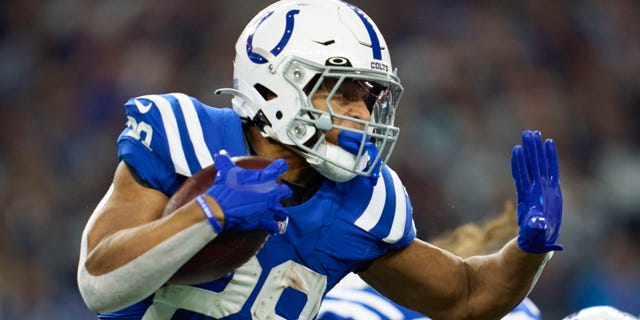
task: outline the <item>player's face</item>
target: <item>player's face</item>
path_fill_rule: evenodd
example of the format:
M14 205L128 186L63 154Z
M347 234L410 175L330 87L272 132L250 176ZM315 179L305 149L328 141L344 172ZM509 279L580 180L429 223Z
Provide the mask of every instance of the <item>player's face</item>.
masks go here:
M345 80L333 95L329 98L330 93L337 81L326 79L321 87L316 92L311 99L314 108L327 111L327 103L330 103L333 113L365 121L370 121L371 115L369 108L365 102L369 94L363 84L359 82L350 80ZM365 128L362 124L339 118L332 118L334 126L342 126L361 130ZM332 129L327 134L327 141L331 143L337 144L337 136L340 130Z

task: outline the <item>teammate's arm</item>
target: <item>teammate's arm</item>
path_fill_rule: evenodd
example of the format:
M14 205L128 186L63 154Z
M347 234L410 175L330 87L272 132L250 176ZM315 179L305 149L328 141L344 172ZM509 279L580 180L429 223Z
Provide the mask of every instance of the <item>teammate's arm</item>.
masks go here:
M126 307L147 297L159 288L190 258L215 237L223 229L262 229L274 233L279 230L276 220L286 219L286 213L279 200L292 192L284 185L275 183L276 179L288 168L286 162L280 158L263 169L250 170L237 167L224 151L214 155L217 171L214 183L203 195L206 205L192 200L169 215L162 217L162 213L168 201L167 197L159 191L141 186L134 178L124 162L118 166L112 186L92 215L83 234L78 272L78 284L83 298L89 307L98 312L113 311ZM214 216L208 220L203 212L202 205L211 207Z

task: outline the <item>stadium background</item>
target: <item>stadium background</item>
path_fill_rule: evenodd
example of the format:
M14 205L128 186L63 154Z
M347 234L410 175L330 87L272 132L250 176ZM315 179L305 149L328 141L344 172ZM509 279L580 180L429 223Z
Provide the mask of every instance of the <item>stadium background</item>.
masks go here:
M510 148L519 141L522 129L535 128L556 139L559 150L566 216L560 241L567 249L552 260L531 297L541 307L545 319L557 319L582 306L604 302L640 315L640 2L632 0L538 1L462 1L382 0L354 2L370 15L382 29L406 89L397 118L402 134L391 164L400 173L412 198L420 237L429 238L465 222L480 222L501 210L503 201L515 198L509 167ZM0 3L0 319L89 319L93 316L83 305L76 290L75 275L80 234L89 213L105 191L116 163L115 141L125 122L122 106L128 97L143 94L182 91L213 105L226 105L227 101L212 95L214 89L231 85L233 45L244 24L268 1L140 1L20 0Z

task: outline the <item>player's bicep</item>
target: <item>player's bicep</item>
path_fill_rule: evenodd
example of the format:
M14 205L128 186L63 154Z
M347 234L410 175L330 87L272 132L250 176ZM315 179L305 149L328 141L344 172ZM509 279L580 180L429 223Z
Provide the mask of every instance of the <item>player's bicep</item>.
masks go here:
M459 257L416 238L410 245L402 249L392 250L374 261L365 272L360 273L361 277L373 287L387 297L404 306L435 318L439 315L447 314L451 316L463 309L460 304L465 302L468 291L468 286L464 261Z
M125 162L122 160L115 171L113 183L109 190L93 212L90 222L87 226L87 248L89 252L103 239L107 236L121 230L134 227L159 219L168 200L167 196L157 190L142 185L134 178L134 174Z

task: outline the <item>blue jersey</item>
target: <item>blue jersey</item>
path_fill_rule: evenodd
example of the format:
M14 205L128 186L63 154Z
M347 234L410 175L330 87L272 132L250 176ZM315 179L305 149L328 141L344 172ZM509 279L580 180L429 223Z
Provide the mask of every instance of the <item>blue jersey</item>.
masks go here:
M429 320L429 318L415 311L408 309L396 304L370 287L355 274L350 274L334 287L326 296L322 304L318 315L317 320ZM501 320L541 320L540 311L530 299L525 298L525 300Z
M192 286L180 285L165 285L148 298L118 312L100 314L99 319L312 319L318 312L322 298L339 280L364 262L375 259L391 249L407 246L416 236L409 199L399 178L389 167L383 167L377 185L373 188L359 176L343 184L327 180L311 198L299 205L288 207L289 221L287 231L281 235L271 236L257 254L233 273L212 282ZM132 166L146 183L170 196L176 191L185 178L213 163L212 155L223 148L233 157L248 154L240 119L231 109L210 107L189 96L177 93L173 94L143 96L129 100L125 106L128 119L127 126L118 139L118 157Z

